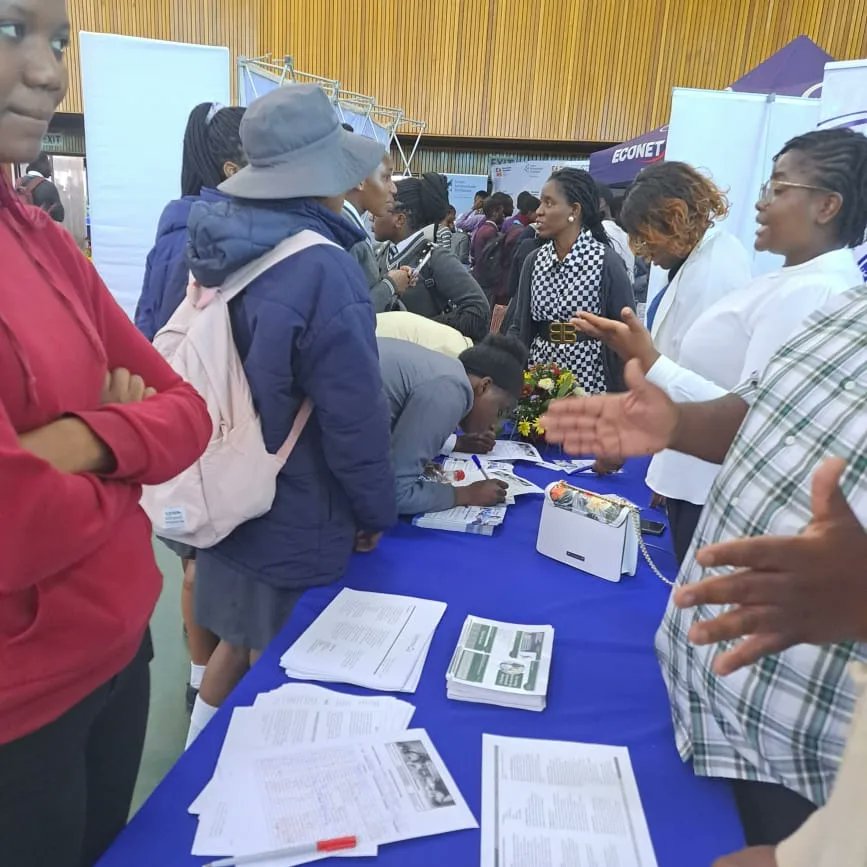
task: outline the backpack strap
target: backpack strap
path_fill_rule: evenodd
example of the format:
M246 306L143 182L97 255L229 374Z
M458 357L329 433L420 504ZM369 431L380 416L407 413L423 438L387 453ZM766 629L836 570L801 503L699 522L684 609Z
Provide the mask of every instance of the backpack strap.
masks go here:
M281 242L274 248L229 276L220 289L220 295L227 304L257 279L273 267L286 259L311 247L319 245L340 246L316 232L305 229Z
M309 398L305 398L300 407L287 438L277 452L275 456L282 467L291 455L311 416L313 407L312 402Z

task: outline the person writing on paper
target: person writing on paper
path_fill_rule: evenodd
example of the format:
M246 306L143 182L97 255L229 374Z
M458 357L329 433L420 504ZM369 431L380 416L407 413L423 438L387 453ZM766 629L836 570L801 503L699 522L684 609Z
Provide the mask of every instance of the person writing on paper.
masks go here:
M384 338L378 341L384 390L391 409L391 435L398 513L406 515L446 510L458 506L491 506L504 502L507 485L496 480L485 480L461 488L422 479L425 466L440 453L446 439L459 425L466 434L485 434L514 407L522 391L526 349L515 339L491 335L462 353L457 361L409 342Z
M392 179L393 164L390 156L386 154L373 173L346 193L342 214L356 226L365 236L350 249L351 255L358 261L368 281L375 313L401 308L399 300L412 283L412 272L408 267L393 269L383 276L380 272L380 265L363 219L366 212L374 218L385 216L394 202L396 187Z
M733 263L738 243L717 234L694 250L669 286L649 333L630 311L624 311L622 323L581 313L575 323L585 333L602 339L625 359L637 357L649 379L678 401L706 400L722 395L755 372L761 372L771 357L800 327L806 317L831 297L861 282L861 276L848 245L863 234L867 217L867 139L848 130L821 130L790 140L776 157L772 175L756 205L758 228L755 247L785 256L784 268L737 287L732 286L725 296L696 316L686 301L692 291L692 274L702 273L704 282L725 271L716 250ZM666 497L676 554L682 564L718 467L667 450L653 459L647 477L648 487ZM624 209L628 225L635 227L630 194ZM711 271L702 266L705 255L716 260ZM746 268L727 272L745 278ZM674 308L679 301L684 302L685 312ZM658 256L651 243L649 254Z
M737 569L677 590L674 600L678 608L700 608L703 619L693 624L688 639L699 646L720 643L722 652L715 660L714 673L725 676L770 655L802 643L821 644L846 641L867 642L867 533L840 489L839 482L846 463L834 458L823 461L812 478L812 520L800 536L760 536L737 539L704 548L696 553L697 561L708 570L733 567ZM713 867L861 867L867 863L867 833L862 819L867 781L867 662L853 663L849 669L861 695L855 707L843 760L827 804L778 847L753 847L718 860Z
M381 270L392 270L408 266L414 274L414 283L400 298L407 310L453 327L475 342L488 333L491 313L488 301L479 285L450 250L436 246L435 227L446 215L448 207L448 189L445 177L435 173L428 173L420 178L407 178L397 183L397 200L386 216L374 220L374 231L377 241L384 242L379 252Z
M589 172L566 167L553 173L542 189L540 206L537 210L537 229L545 244L527 257L522 268L518 289L507 314L508 333L530 347L530 364L555 363L574 374L578 383L590 394L622 390L622 361L596 339L584 338L569 321L581 310L591 310L606 316L616 315L626 306L634 305L631 285L622 260L612 249L602 224L598 191Z
M70 235L41 210L24 205L0 172L0 335L0 806L0 861L18 867L93 865L126 823L142 752L149 705L150 620L163 583L153 555L150 524L139 505L141 485L167 482L199 458L211 435L211 423L203 400L171 370L128 319ZM51 117L67 91L66 51L70 28L63 0L0 0L0 163L26 162L37 157Z
M218 545L198 553L195 610L197 621L221 638L209 661L191 719L191 742L281 627L304 589L333 582L342 575L354 546L369 550L395 518L394 479L390 464L388 410L382 390L369 288L358 265L346 251L363 239L362 231L341 216L344 191L362 182L382 163L383 149L375 141L343 131L326 94L315 85L299 85L273 91L249 106L240 130L250 165L221 185L230 201L194 205L190 220L190 267L201 286L221 286L228 277L286 239L307 229L329 242L310 247L268 269L230 303L233 336L243 363L268 450L275 454L285 442L305 398L313 402L313 414L277 478L275 501L268 513L239 527Z
M569 453L618 458L671 448L721 465L676 584L691 590L704 578L704 564L695 558L696 550L745 536L802 534L810 520L810 481L814 468L829 455L838 455L848 464L839 484L859 522L867 521L867 482L864 373L867 368L867 289L862 285L832 299L808 318L801 330L776 352L762 375L753 375L727 395L710 401L677 403L645 378L639 360L630 360L625 367L629 391L623 395L596 396L553 403L542 421L549 441L562 444ZM775 845L794 831L827 799L840 761L856 695L845 664L867 660L865 646L848 643L784 649L722 678L717 672L718 659L729 646L693 646L687 638L695 624L713 610L684 611L670 601L656 638L656 649L671 702L677 747L684 761L690 760L697 775L730 778L749 846ZM806 198L815 209L835 208L840 224L853 230L865 212L854 211L858 195L829 194L819 189L819 174L804 178L805 187L790 187L777 194Z

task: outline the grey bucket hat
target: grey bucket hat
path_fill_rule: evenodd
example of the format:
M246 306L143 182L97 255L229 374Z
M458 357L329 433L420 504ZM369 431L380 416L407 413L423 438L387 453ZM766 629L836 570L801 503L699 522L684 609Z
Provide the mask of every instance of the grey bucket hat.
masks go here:
M382 160L386 150L379 142L348 132L342 128L332 105L322 89L316 85L289 85L280 87L253 102L247 110L241 124L240 135L249 164L219 186L219 190L234 197L264 200L274 200L307 197L325 197L341 195L367 178Z

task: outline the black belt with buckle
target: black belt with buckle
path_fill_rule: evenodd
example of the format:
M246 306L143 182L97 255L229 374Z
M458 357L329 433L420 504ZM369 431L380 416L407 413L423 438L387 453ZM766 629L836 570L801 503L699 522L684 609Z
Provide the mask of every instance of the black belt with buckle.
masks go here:
M577 329L575 325L568 321L534 321L533 326L535 335L552 344L574 344L592 339Z

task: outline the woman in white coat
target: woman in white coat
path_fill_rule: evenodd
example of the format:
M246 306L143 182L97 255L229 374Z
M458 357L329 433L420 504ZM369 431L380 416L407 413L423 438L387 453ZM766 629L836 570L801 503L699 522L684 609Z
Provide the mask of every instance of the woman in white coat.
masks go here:
M757 278L686 319L690 321L683 333L666 332L654 319L650 334L630 311L624 311L622 323L582 313L575 322L582 331L603 341L625 358L639 358L649 380L680 402L708 400L721 396L746 379L760 374L776 351L798 331L806 317L833 296L863 282L851 249L863 238L867 219L867 138L847 130L815 131L789 141L775 159L773 171L756 204L757 216L756 250L773 252L785 257L784 268ZM703 506L719 467L668 450L653 458L647 480L650 488L665 497L678 561L684 561Z

